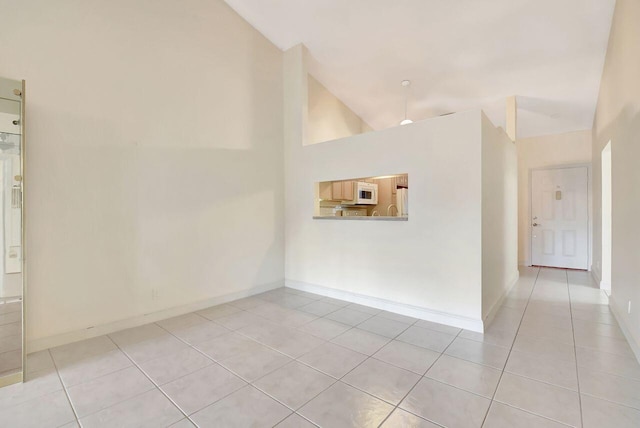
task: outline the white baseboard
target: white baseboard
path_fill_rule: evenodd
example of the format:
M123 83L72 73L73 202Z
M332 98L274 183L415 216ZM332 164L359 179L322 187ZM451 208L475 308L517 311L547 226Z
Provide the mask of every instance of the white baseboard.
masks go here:
M596 268L593 264L590 271L592 277L597 284L599 284L602 282L601 279L600 273Z
M611 284L607 282L602 280L601 276L602 276L600 271L596 269L596 268L593 264L591 267L591 275L594 280L599 287L601 289L605 291L607 295L610 295L611 285Z
M391 301L384 299L359 294L318 285L293 280L285 279L285 287L287 287L320 295L360 304L395 313L421 319L478 332L483 332L483 325L482 320L470 318L453 314Z
M628 327L622 312L616 305L614 300L609 296L609 306L624 335L632 350L635 356L640 364L640 338L636 338Z
M283 280L278 282L260 285L246 290L196 302L189 304L162 310L101 325L68 332L56 335L27 341L27 352L30 353L83 340L150 323L177 316L204 309L213 306L229 302L284 286Z
M519 271L517 271L514 277L510 282L507 288L504 289L497 301L493 304L491 308L483 320L483 324L485 331L493 320L497 312L501 307L505 298L517 283L519 279Z

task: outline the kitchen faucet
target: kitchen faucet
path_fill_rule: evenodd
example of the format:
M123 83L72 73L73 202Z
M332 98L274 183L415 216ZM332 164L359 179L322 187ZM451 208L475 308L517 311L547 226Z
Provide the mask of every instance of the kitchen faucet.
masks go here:
M399 212L397 206L394 204L390 204L387 209L387 216L391 216L391 214L390 213L392 208L395 208L397 213Z

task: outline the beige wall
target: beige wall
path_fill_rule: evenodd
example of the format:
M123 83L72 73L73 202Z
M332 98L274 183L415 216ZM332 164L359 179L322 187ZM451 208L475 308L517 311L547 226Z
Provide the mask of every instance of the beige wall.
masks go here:
M92 2L32 0L14 1L0 0L3 19L0 35L0 75L27 80L27 150L28 262L27 337L30 342L233 293L247 293L283 280L283 180L282 53L220 0L159 0L152 3L123 0Z
M494 315L505 295L518 279L518 173L516 146L504 130L495 127L483 112L482 117L482 154L481 158L482 168L482 316L483 320Z
M640 360L640 221L640 111L640 3L636 0L617 0L593 129L594 209L594 273L600 276L601 258L601 153L606 144L611 140L612 170L612 230L611 305L638 357ZM632 305L631 313L627 313L629 301Z
M309 74L308 79L308 143L313 144L321 142L333 140L358 134L373 130L360 117L351 110L340 100L330 92L319 82Z
M530 263L530 192L529 175L531 169L553 166L587 163L591 163L591 130L573 132L522 139L517 139L518 173L518 219L519 263L524 265Z

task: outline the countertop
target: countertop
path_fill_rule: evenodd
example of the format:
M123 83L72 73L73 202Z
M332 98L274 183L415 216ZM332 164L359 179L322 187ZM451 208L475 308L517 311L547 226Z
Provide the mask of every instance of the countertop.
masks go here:
M351 221L349 220L368 221L366 220L373 221L408 221L408 217L402 217L380 216L313 216L313 219L328 220L346 220Z

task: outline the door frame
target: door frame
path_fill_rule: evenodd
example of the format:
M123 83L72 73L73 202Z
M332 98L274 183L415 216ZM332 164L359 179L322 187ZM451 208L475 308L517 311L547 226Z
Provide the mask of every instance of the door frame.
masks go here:
M588 257L587 262L587 271L592 271L592 252L593 244L592 240L593 234L593 206L592 195L593 190L592 163L577 163L561 164L530 168L529 167L528 176L529 183L528 188L528 214L527 212L528 223L527 227L529 240L529 253L526 262L526 266L532 266L533 245L532 234L532 202L533 194L532 189L533 185L532 178L533 171L562 169L586 167L587 171L587 244L588 245L587 252Z

